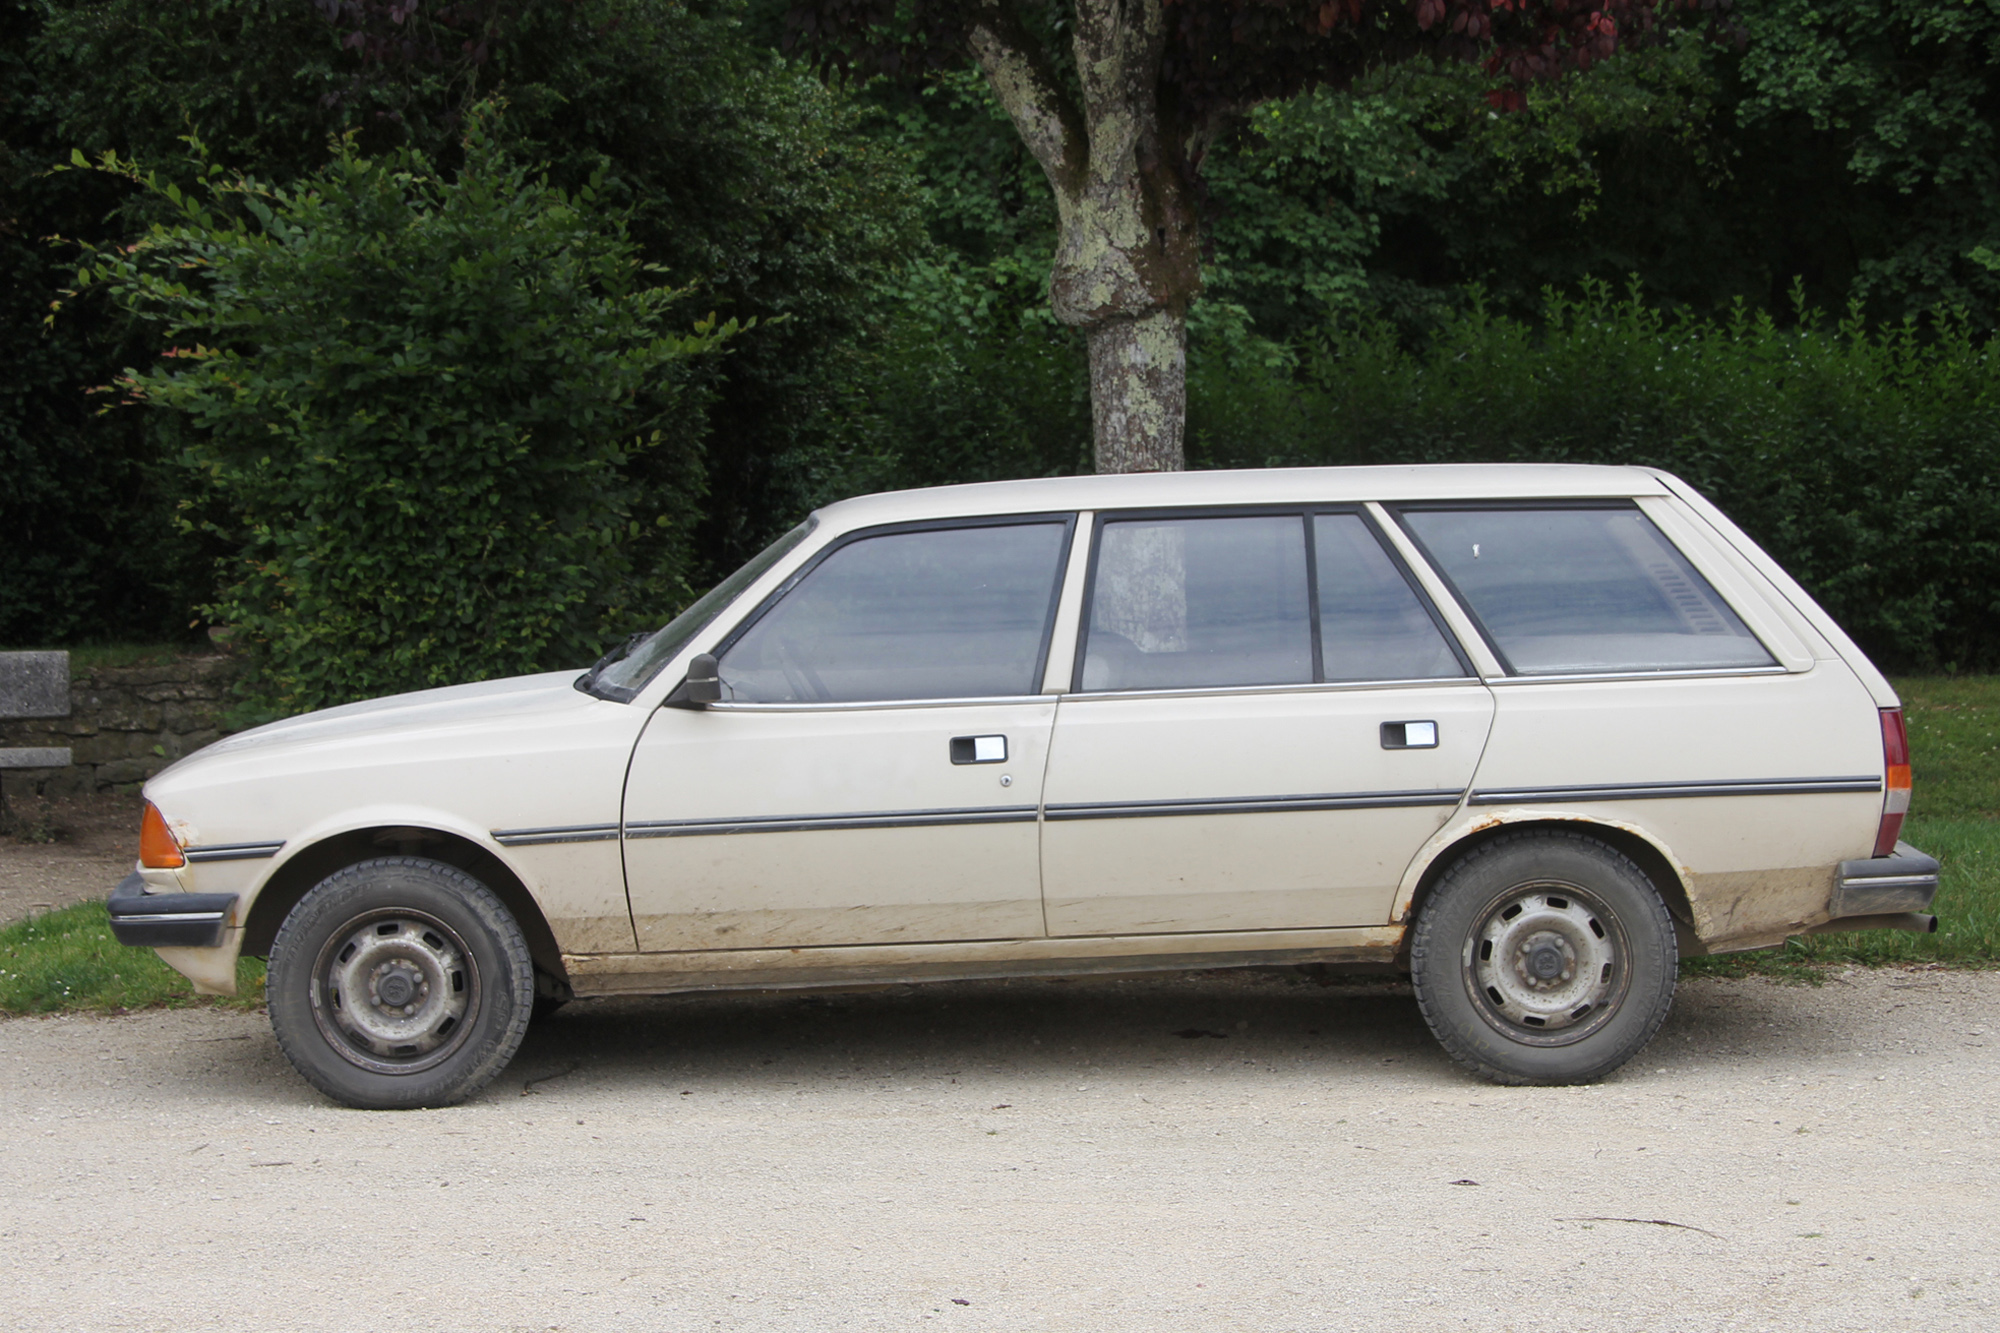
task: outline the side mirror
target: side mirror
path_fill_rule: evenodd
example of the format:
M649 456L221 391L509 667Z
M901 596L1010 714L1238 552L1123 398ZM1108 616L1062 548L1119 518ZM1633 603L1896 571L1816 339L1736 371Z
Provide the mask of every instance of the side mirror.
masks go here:
M681 686L672 693L666 703L675 706L697 709L722 700L722 690L717 659L712 654L702 653L694 656L690 661L686 677Z

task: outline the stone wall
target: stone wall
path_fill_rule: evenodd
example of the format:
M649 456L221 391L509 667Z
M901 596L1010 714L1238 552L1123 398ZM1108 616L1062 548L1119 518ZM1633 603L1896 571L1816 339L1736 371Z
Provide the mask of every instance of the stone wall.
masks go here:
M6 791L54 796L117 789L131 790L175 760L225 735L221 720L239 667L232 657L211 653L180 656L143 665L71 669L71 714L68 718L0 722L0 746L69 746L74 763L67 769L25 770L5 774Z

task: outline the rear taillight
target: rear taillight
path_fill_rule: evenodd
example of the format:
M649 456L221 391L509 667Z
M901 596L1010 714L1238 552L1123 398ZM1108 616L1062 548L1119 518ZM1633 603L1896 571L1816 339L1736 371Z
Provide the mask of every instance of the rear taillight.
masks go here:
M1904 715L1900 707L1880 711L1885 766L1885 797L1882 816L1873 853L1877 857L1890 855L1895 849L1910 801L1911 785L1910 756Z
M140 841L140 862L147 868L168 869L181 867L186 863L180 844L169 829L162 815L152 803L148 802L144 808Z

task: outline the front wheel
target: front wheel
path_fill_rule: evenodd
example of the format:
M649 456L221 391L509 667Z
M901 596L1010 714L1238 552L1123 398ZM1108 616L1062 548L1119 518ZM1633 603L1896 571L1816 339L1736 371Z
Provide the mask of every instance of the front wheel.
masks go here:
M1594 1081L1619 1067L1650 1041L1671 1007L1679 956L1673 924L1654 886L1636 864L1613 847L1587 834L1536 830L1500 836L1464 855L1439 882L1418 916L1411 951L1413 989L1432 1032L1456 1060L1489 1080L1509 1084L1567 1084Z
M328 1096L359 1109L389 1109L447 1105L468 1096L494 1077L512 1057L525 1034L534 995L533 966L519 925L492 891L456 867L417 857L369 860L340 870L317 885L290 911L272 944L266 998L279 1045L299 1073Z

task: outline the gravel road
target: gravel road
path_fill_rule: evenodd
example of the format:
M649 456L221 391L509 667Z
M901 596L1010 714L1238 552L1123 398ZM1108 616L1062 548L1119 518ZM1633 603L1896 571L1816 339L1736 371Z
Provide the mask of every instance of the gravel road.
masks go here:
M1819 989L1752 981L1691 981L1660 1039L1626 1071L1590 1089L1497 1089L1464 1078L1435 1050L1407 994L1323 989L1289 974L1191 974L1151 980L966 984L814 998L781 995L577 1003L534 1031L516 1064L471 1104L443 1112L361 1113L330 1106L290 1073L260 1016L201 1011L0 1021L0 1324L27 1329L914 1329L1018 1330L1675 1329L1885 1330L1995 1327L2000 1290L1999 973L1849 972Z
M143 805L138 796L107 794L50 801L9 795L11 817L38 827L59 829L61 838L48 842L21 842L0 835L0 927L29 915L91 899L102 900L134 866L137 854L137 837Z

